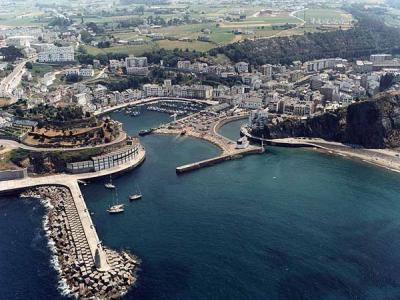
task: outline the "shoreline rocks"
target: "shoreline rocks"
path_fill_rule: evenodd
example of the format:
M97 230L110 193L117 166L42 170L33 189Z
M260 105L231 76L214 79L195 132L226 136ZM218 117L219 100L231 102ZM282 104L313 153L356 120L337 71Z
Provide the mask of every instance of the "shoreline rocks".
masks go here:
M59 272L60 284L65 295L83 299L113 299L123 296L135 283L137 278L136 273L139 263L137 259L129 253L124 251L120 252L107 248L103 246L110 269L106 271L101 271L96 268L94 258L91 252L73 199L70 190L65 187L48 186L46 187L41 187L27 191L20 196L43 200L47 211L47 215L44 224L44 229L46 230L54 257L55 269Z

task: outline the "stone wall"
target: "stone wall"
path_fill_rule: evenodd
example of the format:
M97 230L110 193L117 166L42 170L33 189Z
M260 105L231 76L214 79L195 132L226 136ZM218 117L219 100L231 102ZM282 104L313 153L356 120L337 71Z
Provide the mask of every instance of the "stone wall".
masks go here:
M0 181L4 181L8 180L19 179L25 178L27 175L27 170L25 169L19 169L17 170L8 170L0 171Z

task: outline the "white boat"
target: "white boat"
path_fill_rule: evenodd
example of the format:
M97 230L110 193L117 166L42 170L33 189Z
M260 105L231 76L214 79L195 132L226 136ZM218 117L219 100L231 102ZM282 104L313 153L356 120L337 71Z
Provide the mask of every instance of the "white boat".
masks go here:
M113 204L109 206L110 207L106 210L111 214L116 214L124 212L124 204L120 204L118 200L118 197L117 190L115 190L115 200Z
M107 210L110 214L116 214L124 212L124 204L117 204L119 205L114 205L110 206Z
M105 187L108 189L114 189L117 187L112 183L112 179L110 175L110 181L109 182L105 184Z
M138 200L142 198L142 195L138 186L138 191L134 194L130 195L129 198L131 201Z

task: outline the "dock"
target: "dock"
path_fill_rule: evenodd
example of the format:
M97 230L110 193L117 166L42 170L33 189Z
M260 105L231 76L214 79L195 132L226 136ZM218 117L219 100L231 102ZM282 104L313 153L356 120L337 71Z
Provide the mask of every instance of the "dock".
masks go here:
M195 138L207 141L217 146L221 150L221 154L216 157L176 167L176 173L181 174L217 164L222 162L240 158L246 155L260 153L264 153L264 148L259 146L251 145L244 149L236 149L236 141L227 138L218 133L218 130L225 124L234 121L247 118L249 113L242 113L231 116L217 117L211 113L209 116L208 123L209 129L204 131L199 130L199 127L193 126L187 126L183 128L178 128L171 123L162 126L153 131L154 134L163 134L180 136L183 130L185 130L185 136L189 136ZM185 122L190 122L192 115L177 121L181 124L185 124Z

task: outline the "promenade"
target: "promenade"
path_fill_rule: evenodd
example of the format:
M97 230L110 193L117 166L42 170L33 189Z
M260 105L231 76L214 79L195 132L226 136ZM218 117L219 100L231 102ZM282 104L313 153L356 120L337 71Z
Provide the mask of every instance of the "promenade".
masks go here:
M150 97L152 98L147 98L143 99L135 100L117 105L100 109L93 114L96 116L101 115L129 106L137 106L146 104L150 104L159 101L169 101L167 100L174 101L191 102L211 105L215 105L219 103L216 101L209 100L193 99L188 98L170 97Z

